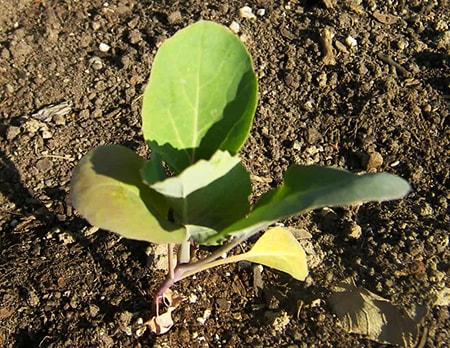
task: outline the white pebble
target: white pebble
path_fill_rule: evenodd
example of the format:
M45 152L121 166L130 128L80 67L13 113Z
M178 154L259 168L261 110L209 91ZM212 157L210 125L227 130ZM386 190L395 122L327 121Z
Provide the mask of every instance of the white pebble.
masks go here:
M397 160L393 162L389 165L392 167L397 167L400 163L401 162Z
M358 44L356 39L351 36L349 36L345 39L345 43L348 44L346 45L352 48L355 47L357 47Z
M107 44L102 42L102 43L99 44L99 49L101 52L105 52L105 53L109 51L111 47Z
M42 138L44 139L48 139L52 138L52 133L48 130L43 130L42 133Z
M197 321L203 325L206 321L211 315L212 311L210 309L206 309L204 312L203 316L198 318L197 317Z
M264 8L259 8L261 9L258 9L256 13L257 15L262 17L263 16L265 15L266 11Z
M255 13L254 15L252 11L252 10L249 6L245 6L239 9L239 14L241 18L252 19L256 19Z
M196 294L192 293L191 293L189 297L189 303L196 303L198 299L198 296Z
M231 31L235 34L238 34L240 30L240 24L235 21L233 21L230 25L229 27Z

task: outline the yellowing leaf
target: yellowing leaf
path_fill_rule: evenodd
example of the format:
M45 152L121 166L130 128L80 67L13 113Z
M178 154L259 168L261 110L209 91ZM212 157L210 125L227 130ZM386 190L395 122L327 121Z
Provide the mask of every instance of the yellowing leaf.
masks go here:
M248 252L239 256L241 260L245 260L264 265L287 273L297 280L304 280L308 274L306 254L302 247L289 230L281 227L274 227L265 232L255 244L252 249Z

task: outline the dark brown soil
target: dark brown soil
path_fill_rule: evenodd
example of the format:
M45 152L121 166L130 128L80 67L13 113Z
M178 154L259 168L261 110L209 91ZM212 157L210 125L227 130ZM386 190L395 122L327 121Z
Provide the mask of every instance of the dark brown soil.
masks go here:
M253 1L247 4L255 11L263 7L267 12L253 21L239 18L238 9L246 4L240 1L175 1L121 0L102 1L0 0L0 226L0 346L5 347L366 347L380 346L364 337L344 332L326 302L334 284L351 275L357 283L407 309L414 303L425 305L429 312L421 326L427 347L445 347L450 340L449 305L435 306L436 294L449 286L449 183L450 7L446 0L424 1L330 1ZM292 163L314 163L337 166L354 171L383 170L402 176L412 184L413 192L403 201L318 211L282 223L311 232L315 257L308 280L302 283L266 268L263 272L264 291L253 290L253 267L247 263L218 268L177 284L174 289L192 300L184 302L174 313L175 325L169 333L156 338L147 332L137 338L138 318L149 319L152 293L165 275L147 262L146 244L122 239L106 231L95 231L71 209L68 195L71 172L81 156L96 145L119 142L147 156L140 128L141 98L158 45L181 28L202 18L229 25L234 20L240 24L242 38L251 52L260 83L260 96L255 123L242 155L245 164L258 179L255 195L281 183L283 171ZM37 120L31 116L48 105L66 101L73 108L69 114ZM326 27L333 33L334 65L324 65L320 35ZM349 35L358 41L353 49L344 43ZM274 318L286 318L286 326L273 326ZM363 233L358 239L350 236L357 224ZM107 53L99 51L100 42L112 46ZM207 309L213 311L203 324L199 320ZM393 17L380 17L377 11Z

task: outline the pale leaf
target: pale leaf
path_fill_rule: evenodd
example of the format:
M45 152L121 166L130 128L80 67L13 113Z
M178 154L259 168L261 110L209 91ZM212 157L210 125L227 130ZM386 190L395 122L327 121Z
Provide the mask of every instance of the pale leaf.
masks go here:
M308 274L306 254L302 247L289 230L277 226L266 231L255 244L250 251L242 255L238 255L241 260L245 260L264 265L287 273L297 280L304 280Z
M416 312L413 319L408 316L403 310L393 305L390 301L375 294L363 288L356 287L352 279L350 278L340 283L334 290L328 301L336 314L345 330L349 332L364 335L368 338L377 342L387 344L398 345L404 347L414 347L417 341L419 332L418 323L422 318L424 314L424 309L419 306L416 307Z

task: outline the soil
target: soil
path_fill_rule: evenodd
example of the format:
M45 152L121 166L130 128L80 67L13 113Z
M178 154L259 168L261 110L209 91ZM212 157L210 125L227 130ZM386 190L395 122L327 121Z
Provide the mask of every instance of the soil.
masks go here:
M351 275L358 284L407 310L413 304L424 305L428 313L420 325L423 347L445 347L450 341L450 318L448 302L436 304L437 293L449 286L449 186L450 7L447 0L413 1L281 1L255 0L246 4L266 12L253 20L238 17L242 1L175 1L122 0L100 1L0 0L0 203L0 347L381 347L363 336L345 332L327 302L334 286ZM167 335L135 334L141 319L149 320L152 294L165 276L147 257L148 244L122 239L111 233L93 229L72 209L68 195L72 170L83 154L99 144L120 143L148 157L140 127L141 98L158 45L178 30L202 18L228 25L235 21L241 25L239 34L252 55L259 80L259 104L251 134L242 152L243 160L256 179L254 197L282 183L282 173L293 163L338 166L355 172L384 170L409 180L414 190L403 200L334 209L324 209L283 221L285 225L311 233L311 270L306 282L298 282L281 273L265 268L262 273L263 290L254 288L254 266L244 263L214 269L174 285L174 289L188 298L174 313L175 325ZM37 111L65 101L71 111L48 115ZM322 44L326 29L332 37L332 56L325 55ZM101 42L110 46L108 51L99 49Z

